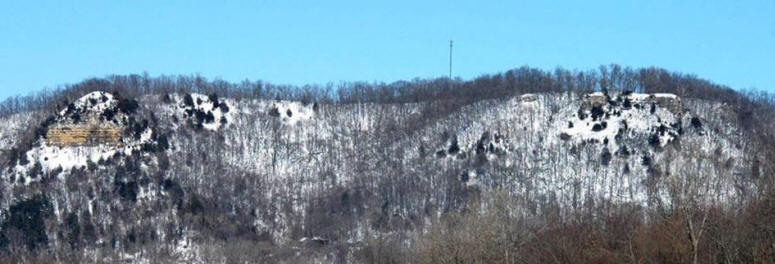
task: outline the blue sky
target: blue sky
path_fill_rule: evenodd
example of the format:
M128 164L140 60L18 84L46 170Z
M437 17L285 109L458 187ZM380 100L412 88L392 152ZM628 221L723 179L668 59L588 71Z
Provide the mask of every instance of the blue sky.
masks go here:
M447 72L448 40L454 38L454 75L467 79L483 74L499 72L525 65L550 70L558 66L582 70L593 69L602 64L616 63L632 67L655 66L691 74L739 89L775 90L775 0L735 1L474 1L234 1L70 1L4 1L0 10L0 99L13 95L21 95L90 77L147 72L151 75L168 74L195 74L232 81L263 79L274 83L297 84L349 81L386 81L444 76Z

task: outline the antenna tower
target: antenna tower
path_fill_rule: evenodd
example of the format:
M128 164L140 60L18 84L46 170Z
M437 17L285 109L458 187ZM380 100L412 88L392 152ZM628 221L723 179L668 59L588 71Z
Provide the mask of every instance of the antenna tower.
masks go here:
M450 39L449 44L449 78L451 81L452 77L452 55L453 41L454 40Z

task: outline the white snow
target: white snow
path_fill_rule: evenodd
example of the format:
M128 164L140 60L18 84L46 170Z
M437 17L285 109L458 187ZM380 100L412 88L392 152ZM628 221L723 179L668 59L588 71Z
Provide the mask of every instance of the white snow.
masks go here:
M677 95L669 93L654 93L656 94L652 94L656 97L663 98L667 98L676 99L678 98Z
M578 142L585 141L592 139L602 143L606 139L613 145L615 149L618 148L614 140L620 128L624 129L625 121L627 128L624 136L630 137L635 134L649 135L655 133L655 129L662 125L666 127L667 131L660 135L660 145L664 146L675 137L668 132L675 132L671 125L680 120L680 117L675 115L667 109L662 107L656 107L654 113L650 113L650 107L644 105L640 108L632 106L628 109L619 105L615 106L607 104L601 107L606 114L605 114L596 121L592 120L589 109L583 110L586 118L581 120L576 113L566 122L572 122L573 126L562 130L573 138L571 140ZM632 104L641 103L651 95L646 94L631 94L626 97L632 100ZM594 131L593 128L596 125L602 126L603 121L606 125L601 131ZM660 94L668 98L669 94ZM619 116L613 113L619 111ZM601 95L603 93L594 93Z
M639 93L632 93L629 95L625 97L627 97L634 101L641 102L651 97L651 94Z
M78 99L73 104L76 108L85 109L91 112L101 112L109 108L116 107L117 101L112 94L105 92L100 91L96 91L85 95ZM67 108L60 111L60 115L65 115Z
M185 112L188 110L198 110L207 113L211 113L214 117L212 122L203 122L202 127L209 130L218 130L222 125L221 120L224 119L227 125L232 119L233 113L225 113L220 107L213 104L213 103L207 95L196 93L190 93L193 100L193 106L186 105L182 96L187 96L185 95L174 95L172 96L176 102L178 112L175 114L184 119L193 118L195 117L189 115ZM219 99L219 103L225 103L228 107L230 104L226 103L228 99Z
M537 100L537 95L531 93L527 93L520 96L521 101L526 102L531 102Z
M280 115L279 117L283 123L290 125L294 125L300 122L305 121L310 119L314 116L314 112L311 105L305 105L300 102L292 101L277 101L271 105L272 107L277 109Z

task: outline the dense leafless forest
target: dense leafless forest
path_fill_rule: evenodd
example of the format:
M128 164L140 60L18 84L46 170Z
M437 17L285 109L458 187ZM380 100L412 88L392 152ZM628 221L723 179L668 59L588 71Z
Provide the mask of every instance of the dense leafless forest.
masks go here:
M380 83L350 82L321 85L293 86L246 80L239 84L193 76L122 75L91 79L26 96L12 97L0 103L0 176L0 210L0 262L305 263L773 263L775 251L775 96L764 92L735 90L695 76L654 68L634 69L610 64L591 71L542 70L525 67L467 80L442 78ZM121 147L91 146L66 147L46 145L51 128L64 122L75 123L94 111L104 123L119 117L123 133ZM637 95L669 94L681 99L678 109L634 101ZM604 100L602 106L585 107L585 98L596 91ZM109 107L98 110L100 95Z

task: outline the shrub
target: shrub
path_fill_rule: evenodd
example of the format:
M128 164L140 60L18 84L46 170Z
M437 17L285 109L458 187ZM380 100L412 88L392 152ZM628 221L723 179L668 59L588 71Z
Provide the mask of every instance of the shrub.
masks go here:
M0 248L8 249L14 243L21 243L25 246L27 250L33 251L47 245L48 237L45 231L46 229L44 220L52 214L52 205L46 196L42 194L38 194L26 200L11 205L6 214L6 218L2 223L2 231L0 231Z
M171 103L171 98L169 94L170 93L164 93L161 100L162 100L163 103L167 103L167 104Z
M120 99L118 102L117 107L120 111L126 114L131 114L135 112L139 107L139 105L137 101L133 99Z
M204 205L200 199L196 194L192 194L189 198L188 204L187 204L186 208L186 212L196 215L197 214L203 213L205 209Z
M584 120L587 117L584 111L582 110L584 109L579 109L577 112L577 116L578 116L580 120Z
M648 144L653 147L656 148L660 147L660 139L658 133L655 133L648 137Z
M592 128L592 131L597 132L604 130L607 126L606 122L601 122L603 123L594 124Z
M226 113L228 113L230 109L229 109L228 105L224 102L221 102L218 106L221 110L221 112Z
M602 152L601 155L601 164L604 166L608 166L611 160L612 156L608 148L606 147L604 147Z
M213 93L208 95L208 98L212 103L213 108L217 108L219 105L219 99L217 95L218 94Z
M160 149L161 150L165 150L169 148L169 144L167 135L165 134L163 134L159 136L157 140L157 145Z
M651 157L647 155L643 155L641 159L641 165L646 166L650 166L651 164Z
M702 123L698 117L695 116L691 118L691 124L694 128L699 129L702 127Z
M114 189L117 194L122 198L127 201L136 202L137 196L139 189L139 187L136 181L130 181L125 183L120 181L114 182Z
M279 111L277 107L272 107L274 108L271 108L268 114L271 116L275 117L279 117L280 115Z
M183 98L183 102L185 106L192 107L194 106L194 102L193 98L191 94L186 94Z
M593 121L596 121L605 114L605 113L602 108L603 107L598 106L594 106L596 107L591 108L590 113L591 118L592 116Z
M630 155L630 151L628 149L626 145L621 145L621 146L617 152L618 155L624 156L628 156Z
M212 112L210 111L208 111L205 116L205 123L213 123L215 120L215 118Z
M67 231L67 241L71 248L71 249L75 249L79 247L79 243L81 235L81 230L77 214L71 211L66 218L64 224Z
M657 127L657 132L658 130L659 135L664 135L666 131L667 133L667 128L664 124L660 124L660 125L661 126Z
M458 153L460 150L457 140L458 139L453 139L451 143L451 144L448 149L448 153L453 155Z
M102 119L108 121L113 121L116 113L116 109L112 108L106 108L101 114Z

